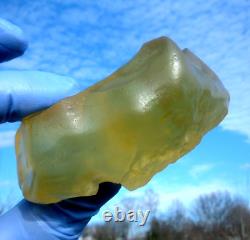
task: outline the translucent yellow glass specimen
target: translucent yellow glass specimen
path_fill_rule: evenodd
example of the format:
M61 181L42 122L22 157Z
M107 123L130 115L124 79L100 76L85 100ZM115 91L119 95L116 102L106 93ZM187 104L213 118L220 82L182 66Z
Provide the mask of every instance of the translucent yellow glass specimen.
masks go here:
M70 197L94 195L98 190L99 183L108 181L121 184L130 190L143 186L158 172L191 150L198 144L205 133L216 126L226 116L228 109L229 95L214 72L198 58L187 49L182 51L174 42L167 38L161 37L144 44L134 58L111 75L77 95L64 99L46 110L29 116L24 119L16 135L16 152L20 187L26 199L34 202L45 203L53 203Z

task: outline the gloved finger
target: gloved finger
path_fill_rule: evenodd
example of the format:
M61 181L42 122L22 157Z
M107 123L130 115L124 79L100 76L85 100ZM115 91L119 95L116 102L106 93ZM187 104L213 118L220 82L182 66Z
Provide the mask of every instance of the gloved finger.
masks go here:
M59 202L60 205L65 205L73 203L75 204L78 203L78 208L82 208L80 207L81 205L88 206L93 206L94 209L99 209L113 197L118 193L121 187L121 184L117 184L109 182L104 182L100 184L99 183L99 188L97 194L95 195L82 197L78 197L69 199Z
M43 221L38 219L35 214L32 210L37 206L25 200L22 200L14 207L0 217L0 225L1 239L6 240L30 240L34 239L39 240L60 240L54 236L48 231L46 231L46 223L43 223Z
M68 239L67 236L74 236L76 237L71 239L78 239L82 231L88 223L92 217L96 215L99 211L101 207L119 192L121 185L109 182L104 182L99 185L99 189L96 195L91 196L79 197L64 200L58 203L45 205L41 204L36 204L36 216L42 216L43 220L47 223L49 222L49 232L60 239Z
M67 237L71 236L70 240L71 239L78 239L82 231L87 224L94 215L96 215L102 206L115 195L116 195L122 186L119 184L115 184L110 182L100 183L98 192L96 195L83 197L78 197L64 200L60 202L53 204L40 204L28 203L33 206L32 212L38 219L40 222L42 218L42 220L46 226L45 231L58 238L63 240L70 239Z
M7 61L22 55L28 47L28 43L21 29L15 25L1 18L0 19L0 63L6 61Z
M64 200L58 203L45 205L32 203L25 200L23 200L0 218L0 233L4 240L12 240L16 239L23 240L33 239L40 240L63 240L70 239L75 240L79 238L83 229L94 215L98 212L101 206L102 206L118 192L121 186L120 184L115 184L109 182L101 183L97 194L93 196L72 198L70 199ZM15 222L14 226L11 222Z
M72 78L51 73L39 71L0 71L0 123L9 122L13 122L21 120L24 117L30 114L44 109L52 105L63 98L77 94L80 90L78 83Z

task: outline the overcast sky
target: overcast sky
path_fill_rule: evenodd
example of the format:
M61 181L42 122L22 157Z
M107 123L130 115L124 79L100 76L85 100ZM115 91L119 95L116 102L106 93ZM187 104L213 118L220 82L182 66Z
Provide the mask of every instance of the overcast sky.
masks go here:
M225 190L245 195L250 188L248 181L250 174L250 58L249 44L250 40L250 2L246 0L211 0L207 1L199 0L182 1L146 0L110 1L102 0L98 1L72 0L42 0L38 1L26 0L0 0L0 16L20 26L25 32L29 40L29 48L24 56L7 63L1 65L0 70L11 69L37 69L71 76L78 80L83 89L104 78L130 59L139 49L144 42L160 36L169 36L182 48L188 48L192 51L211 67L219 76L221 80L230 93L231 98L229 114L219 126L205 136L202 142L190 153L171 166L155 176L146 187L130 192L123 189L111 203L117 202L125 196L140 195L147 188L153 188L159 195L161 199L161 208L167 206L171 200L177 198L188 204L196 196L203 193L219 190ZM13 138L18 124L5 124L0 127L0 195L4 198L8 192L15 202L21 198L17 183Z

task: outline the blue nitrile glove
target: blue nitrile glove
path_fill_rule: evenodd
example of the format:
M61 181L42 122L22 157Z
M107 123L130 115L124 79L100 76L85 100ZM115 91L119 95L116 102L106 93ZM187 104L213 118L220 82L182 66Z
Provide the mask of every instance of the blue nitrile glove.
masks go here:
M0 240L55 240L78 239L83 229L89 221L99 210L102 206L118 192L120 188L120 184L106 183L101 183L97 195L86 197L81 197L64 200L58 203L45 205L32 203L24 199L12 209L0 217ZM35 71L2 71L0 74L0 123L19 121L25 116L29 114L46 108L63 98L78 93L80 90L77 83L71 78L43 72ZM22 55L26 48L27 44L23 37L21 30L0 19L0 62L6 61L17 56Z
M26 40L21 29L15 25L5 20L0 18L0 62L7 61L23 54L26 49L28 45Z

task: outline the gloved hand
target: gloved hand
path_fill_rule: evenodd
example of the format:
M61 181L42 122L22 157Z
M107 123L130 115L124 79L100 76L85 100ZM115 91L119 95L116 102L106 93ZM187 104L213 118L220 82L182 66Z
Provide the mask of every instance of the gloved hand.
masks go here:
M121 184L105 183L100 184L98 193L94 196L74 198L62 201L58 203L45 205L32 203L24 199L9 211L0 217L0 239L5 240L67 240L78 239L83 229L89 221L99 210L102 206L118 192ZM19 121L25 116L29 114L46 108L63 98L78 93L80 89L77 83L71 78L44 72L36 71L2 71L0 74L0 123ZM4 20L0 20L0 62L6 61L18 56L22 55L27 47L27 43L20 29Z

